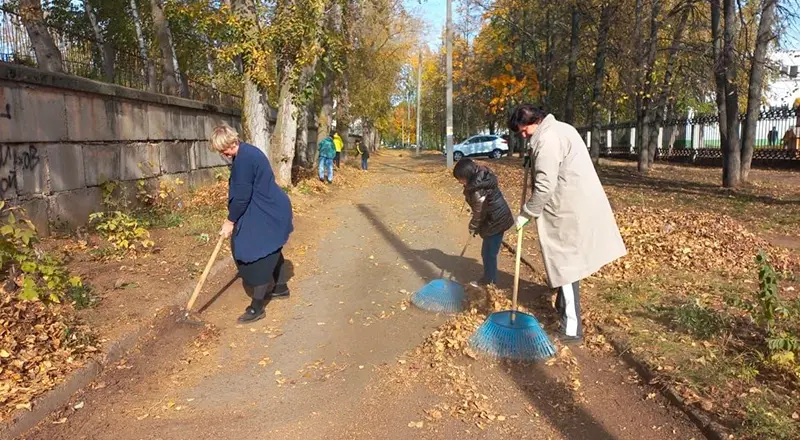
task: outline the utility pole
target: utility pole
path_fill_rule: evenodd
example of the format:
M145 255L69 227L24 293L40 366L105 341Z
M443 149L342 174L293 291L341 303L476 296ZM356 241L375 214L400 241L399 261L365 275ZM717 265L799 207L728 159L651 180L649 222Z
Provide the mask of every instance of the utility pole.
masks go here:
M446 73L447 77L446 82L446 152L447 154L446 165L449 170L453 167L453 64L452 49L453 43L452 4L452 0L447 0L446 19Z
M417 89L416 116L416 155L419 155L420 151L421 141L421 106L422 68L422 48L420 48L418 59Z
M406 102L407 112L408 140L406 145L410 148L411 130L411 119L410 96L410 84L407 84L407 89Z

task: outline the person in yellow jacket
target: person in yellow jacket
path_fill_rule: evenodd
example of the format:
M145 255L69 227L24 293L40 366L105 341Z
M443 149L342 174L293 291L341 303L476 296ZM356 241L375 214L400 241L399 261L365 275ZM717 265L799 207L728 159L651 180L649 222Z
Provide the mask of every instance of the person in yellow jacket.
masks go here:
M337 168L340 168L340 163L341 153L343 149L343 141L338 132L334 132L333 140L335 148L335 158L334 160Z

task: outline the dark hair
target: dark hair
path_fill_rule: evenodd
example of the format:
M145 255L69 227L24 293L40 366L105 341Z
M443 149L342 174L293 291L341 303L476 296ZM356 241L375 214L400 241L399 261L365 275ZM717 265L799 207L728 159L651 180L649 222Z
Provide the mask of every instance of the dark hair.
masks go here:
M515 133L519 131L520 127L540 123L549 113L542 107L535 107L530 104L522 104L515 109L508 121L508 126L509 130Z
M469 158L463 158L458 161L454 167L453 172L453 176L457 179L463 179L469 181L475 173L477 169L477 165Z

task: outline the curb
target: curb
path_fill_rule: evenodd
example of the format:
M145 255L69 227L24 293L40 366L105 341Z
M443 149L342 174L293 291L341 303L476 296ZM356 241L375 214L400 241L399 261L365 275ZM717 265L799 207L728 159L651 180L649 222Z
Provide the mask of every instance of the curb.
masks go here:
M655 386L669 402L687 415L708 440L727 440L731 437L723 426L707 417L689 404L669 385ZM645 363L633 355L628 344L614 338L606 328L599 324L594 324L597 329L613 347L619 357L623 359L629 367L635 369L638 375L648 382L658 378ZM520 261L535 272L535 266L522 255ZM516 248L512 246L503 239L502 244L512 252L516 252Z
M67 404L75 393L84 388L101 375L107 365L114 363L123 358L144 337L159 318L159 314L155 313L153 317L140 324L138 327L107 344L105 349L101 356L89 359L85 365L70 373L62 383L34 400L30 411L18 412L12 415L9 423L4 423L0 431L0 439L15 439L36 426L53 412ZM171 301L163 306L159 310L177 306L184 307L197 283L188 281L173 297ZM209 277L214 276L230 265L233 260L228 256L214 264L209 272Z

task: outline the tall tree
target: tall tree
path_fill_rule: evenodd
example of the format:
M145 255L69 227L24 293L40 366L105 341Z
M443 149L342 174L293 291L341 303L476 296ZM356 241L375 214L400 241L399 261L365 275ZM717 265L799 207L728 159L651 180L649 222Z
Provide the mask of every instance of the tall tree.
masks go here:
M63 70L61 53L55 44L53 38L44 22L43 17L40 0L20 0L20 13L23 23L35 52L38 67L43 70L50 72L62 72Z
M600 112L604 75L605 77L605 64L608 47L608 40L611 23L616 11L615 6L608 1L603 1L598 28L596 52L594 67L594 75L592 93L592 99L590 109L591 137L590 154L594 163L597 164L599 160L601 128L601 116Z
M721 133L721 144L723 155L723 187L735 188L739 186L741 179L741 147L739 135L739 110L737 80L738 61L735 54L736 37L738 22L738 17L736 9L736 0L723 0L723 46L720 67L724 72L724 81L725 131ZM722 119L722 111L719 118Z
M129 2L131 13L135 27L137 43L140 57L143 64L142 68L146 83L150 92L156 92L157 88L157 82L154 65L151 58L148 53L147 44L143 30L143 26L138 7L137 0L129 0Z
M270 36L276 56L277 74L279 92L275 128L270 149L270 157L278 184L284 186L291 185L291 167L293 163L296 145L299 94L298 90L304 87L309 78L309 65L313 69L320 51L320 34L322 27L324 4L321 0L279 0L276 6L274 21L270 27Z
M568 65L568 76L566 90L566 97L564 101L564 120L566 123L573 124L575 118L574 114L575 98L577 84L578 62L580 47L581 30L580 25L580 10L577 2L572 5L571 16L570 47Z
M108 82L113 82L115 78L114 53L113 47L107 42L103 32L98 23L97 17L89 1L88 0L84 0L84 10L90 22L95 38L101 58L105 77Z
M162 85L164 93L177 96L180 92L176 76L175 55L168 21L167 20L160 0L151 0L151 11L156 39L160 48L163 71L163 76Z
M658 44L658 33L660 21L659 17L662 0L651 0L651 8L650 31L645 59L645 65L643 82L641 90L637 91L641 96L641 106L637 115L637 125L642 131L637 133L639 150L638 171L641 173L647 173L654 158L650 156L649 139L649 133L651 129L652 116L651 106L655 64L657 56Z
M775 15L779 0L763 0L755 48L752 56L748 89L748 98L744 124L741 166L741 182L748 181L753 156L757 123L759 115L759 109L761 104L765 67L767 60L767 50L770 43L775 37L773 30Z

